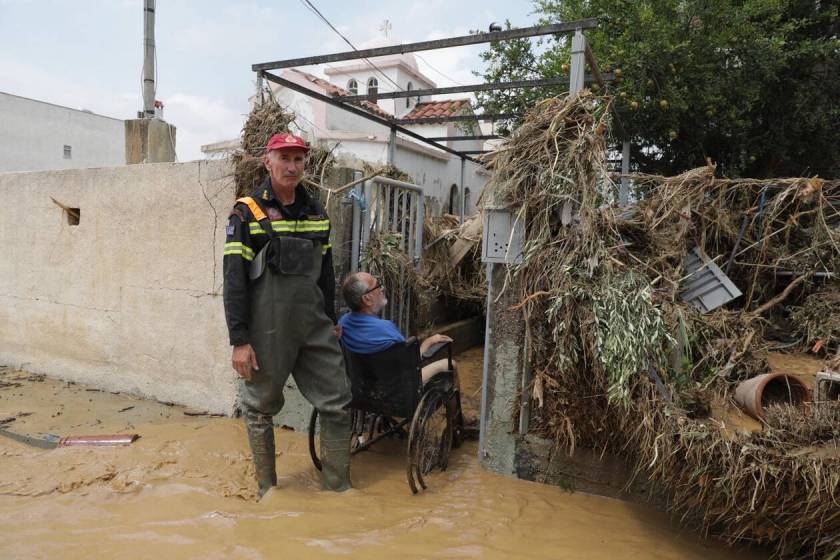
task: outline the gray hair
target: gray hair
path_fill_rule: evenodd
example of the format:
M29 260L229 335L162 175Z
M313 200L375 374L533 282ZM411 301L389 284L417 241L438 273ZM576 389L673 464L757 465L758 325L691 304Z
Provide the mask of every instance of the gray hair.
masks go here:
M353 311L360 311L363 304L362 299L368 289L368 285L360 278L358 273L353 273L346 277L341 288L342 297L349 308Z

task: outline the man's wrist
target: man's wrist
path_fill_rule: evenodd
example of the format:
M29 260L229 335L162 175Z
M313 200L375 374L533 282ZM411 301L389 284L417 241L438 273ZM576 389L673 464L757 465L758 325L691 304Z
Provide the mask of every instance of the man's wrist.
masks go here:
M230 333L229 341L231 345L235 347L245 345L250 343L250 342L246 333Z

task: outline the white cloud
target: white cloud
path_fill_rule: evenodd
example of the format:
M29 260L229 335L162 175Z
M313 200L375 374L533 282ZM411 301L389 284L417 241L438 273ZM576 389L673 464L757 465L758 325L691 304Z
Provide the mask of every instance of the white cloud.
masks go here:
M89 86L82 83L70 81L32 65L22 63L9 56L0 54L0 91L77 109L86 109L99 114L121 119L132 118L141 107L140 95Z
M200 148L202 145L237 137L246 117L238 111L226 105L222 100L182 93L176 93L168 97L164 108L166 120L177 127L176 142L179 161L186 161L203 158Z

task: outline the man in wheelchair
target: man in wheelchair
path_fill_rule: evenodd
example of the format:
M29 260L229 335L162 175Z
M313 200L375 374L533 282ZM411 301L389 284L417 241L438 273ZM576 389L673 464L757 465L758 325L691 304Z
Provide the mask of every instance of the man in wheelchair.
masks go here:
M347 349L356 354L375 354L406 340L393 322L380 318L379 314L388 302L384 286L373 276L365 272L357 272L347 276L342 284L342 295L350 311L339 319L338 323L341 328L341 341ZM420 355L425 358L433 355L447 344L454 341L449 337L439 334L433 334L422 341L420 347ZM448 370L448 359L443 358L429 363L421 369L422 381L424 385L436 375ZM458 386L457 362L452 361L456 390Z
M345 351L345 361L353 392L354 433L358 435L353 448L353 454L368 448L377 441L395 435L407 438L407 479L413 494L426 487L425 475L435 468L446 469L451 448L460 445L463 429L459 383L455 364L451 358L451 338L438 334L432 335L420 343L413 337L407 340L393 323L377 316L388 302L384 286L368 273L360 272L349 275L342 284L342 295L351 311L338 321L339 336ZM314 442L318 412L314 410L310 422L310 449L315 465L320 468ZM433 361L435 354L444 348L449 350L447 358Z

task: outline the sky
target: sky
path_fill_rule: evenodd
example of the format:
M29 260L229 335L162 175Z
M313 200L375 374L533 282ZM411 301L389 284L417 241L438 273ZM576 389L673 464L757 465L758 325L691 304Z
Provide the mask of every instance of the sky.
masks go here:
M238 137L248 109L248 97L254 93L255 76L250 64L346 51L347 45L298 0L156 0L157 98L165 103L165 119L177 127L177 151L179 162L201 158L200 145ZM123 119L135 118L142 105L141 80L143 49L143 0L0 0L0 91ZM486 30L491 22L510 21L515 28L537 23L530 0L310 0L359 49L383 38L383 21L389 20L391 40L406 43L468 34L470 30ZM482 81L471 73L484 68L479 56L482 45L419 53L434 69L419 59L420 68L441 87Z

